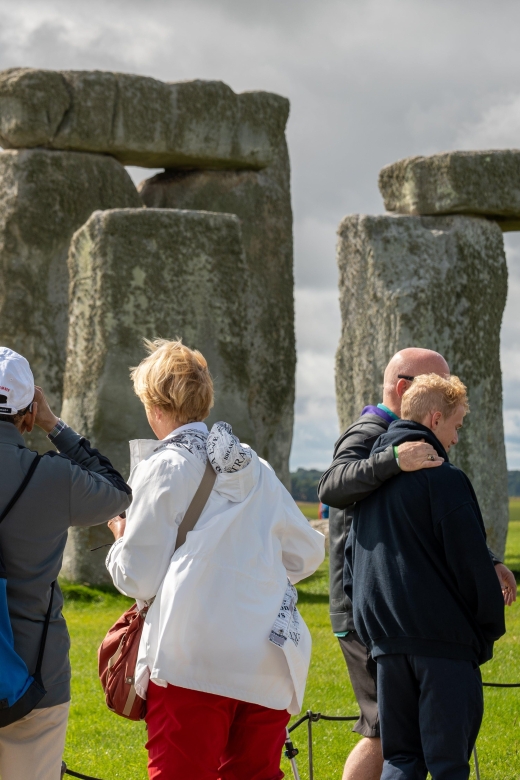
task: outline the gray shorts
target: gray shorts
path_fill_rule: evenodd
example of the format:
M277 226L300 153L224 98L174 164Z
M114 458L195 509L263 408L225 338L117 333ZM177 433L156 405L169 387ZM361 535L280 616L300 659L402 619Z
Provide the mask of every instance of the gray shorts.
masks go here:
M366 737L380 737L379 717L377 699L377 665L355 631L351 631L344 637L338 637L339 643L346 661L351 682L356 699L360 709L360 717L352 730Z

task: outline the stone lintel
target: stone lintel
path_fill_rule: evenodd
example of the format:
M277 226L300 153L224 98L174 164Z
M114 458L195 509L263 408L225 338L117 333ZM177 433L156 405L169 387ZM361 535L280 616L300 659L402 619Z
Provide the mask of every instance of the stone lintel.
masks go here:
M489 217L501 221L503 230L515 230L520 220L520 149L481 151L456 151L424 156L409 157L386 166L379 173L379 186L387 211L413 215L433 215L458 214Z
M148 77L100 71L55 71L26 68L13 68L0 73L0 144L5 148L29 148L40 146L53 149L111 154L123 165L175 168L262 169L271 162L275 150L283 138L289 111L289 100L272 93L256 91L237 94L222 82L201 80L167 83Z

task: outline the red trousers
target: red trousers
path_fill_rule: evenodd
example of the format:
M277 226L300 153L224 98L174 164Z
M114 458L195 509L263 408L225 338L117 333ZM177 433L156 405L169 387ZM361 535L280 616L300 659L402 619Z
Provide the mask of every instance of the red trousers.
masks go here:
M165 688L150 683L147 696L148 758L148 771L150 780L281 780L285 775L280 769L281 753L285 739L285 729L290 717L286 710L276 710L218 695L201 692L170 685Z

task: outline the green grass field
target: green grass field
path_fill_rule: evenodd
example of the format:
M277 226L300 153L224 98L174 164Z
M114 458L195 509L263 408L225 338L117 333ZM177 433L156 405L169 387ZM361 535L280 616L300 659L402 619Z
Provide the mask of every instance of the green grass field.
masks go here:
M131 602L124 597L79 586L68 586L65 612L72 640L71 660L73 669L71 714L65 756L66 764L73 770L107 780L147 780L144 723L131 723L107 711L97 676L96 650L107 629ZM327 568L325 563L317 573L299 586L301 612L312 633L314 644L304 708L332 715L356 715L357 709L339 647L331 632L328 616L328 585ZM485 689L486 713L477 745L482 780L511 780L520 778L519 730L520 726L520 689ZM314 750L315 780L339 780L345 758L359 738L350 732L351 724L320 722L314 725ZM483 667L483 680L497 682L520 682L520 601L506 611L508 633L496 646L494 659ZM506 562L520 580L520 499L512 499ZM302 780L307 780L307 732L304 724L292 734L299 751L298 764ZM289 764L284 757L282 766L288 778L292 776ZM312 517L312 504L303 510Z
M303 514L309 519L318 519L319 503L298 501L297 504Z

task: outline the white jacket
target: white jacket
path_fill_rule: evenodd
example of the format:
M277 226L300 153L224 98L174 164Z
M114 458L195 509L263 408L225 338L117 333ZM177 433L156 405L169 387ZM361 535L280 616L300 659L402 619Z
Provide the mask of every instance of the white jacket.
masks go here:
M161 442L142 440L130 443L134 464L129 481L133 490L133 502L127 513L126 535L112 546L106 565L118 590L141 601L157 596L148 613L141 642L136 673L136 689L144 696L150 678L158 685L171 684L297 713L301 709L311 652L311 637L300 617L300 636L286 641L282 649L268 640L282 603L289 578L293 584L313 573L324 559L324 537L310 526L269 465L255 454L246 467L234 473L219 473L209 500L194 530L189 533L185 544L173 553L178 527L201 480L206 465L200 456L180 447L160 446ZM175 430L192 429L208 432L202 422Z

